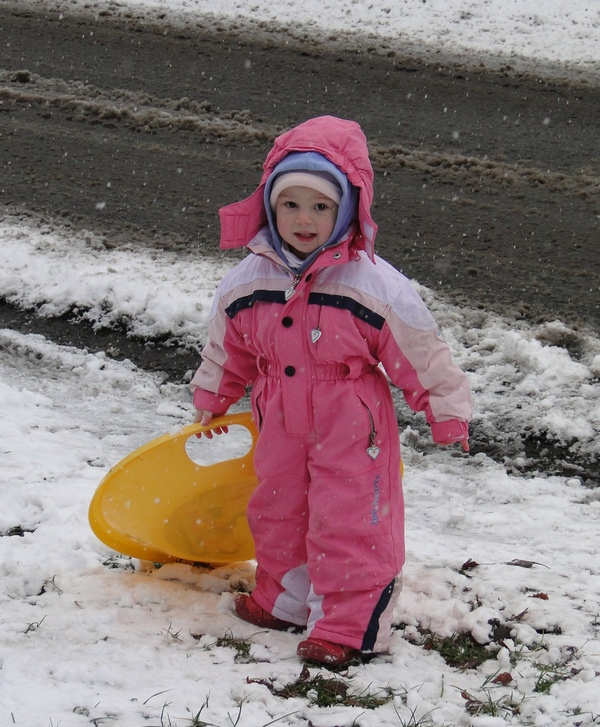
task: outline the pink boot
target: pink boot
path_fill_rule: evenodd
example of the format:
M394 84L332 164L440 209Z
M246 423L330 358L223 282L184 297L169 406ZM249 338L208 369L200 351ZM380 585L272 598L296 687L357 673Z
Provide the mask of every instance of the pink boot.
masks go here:
M299 643L297 649L297 653L303 660L328 667L339 667L344 666L358 657L361 652L347 645L334 643L323 639L309 637L309 638Z
M263 608L250 596L242 593L235 598L235 611L240 618L261 627L279 630L286 630L289 628L299 628L296 624L279 619L275 617Z

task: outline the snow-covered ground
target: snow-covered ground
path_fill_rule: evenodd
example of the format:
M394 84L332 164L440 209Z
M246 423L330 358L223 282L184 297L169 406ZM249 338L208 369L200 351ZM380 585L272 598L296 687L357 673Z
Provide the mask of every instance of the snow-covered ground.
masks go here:
M442 58L487 60L488 65L506 65L543 70L543 65L563 66L584 76L600 78L600 3L596 0L441 0L305 0L301 3L290 0L143 0L96 0L92 5L86 0L23 0L25 2L54 6L60 11L84 10L88 12L133 13L162 23L177 24L210 23L214 18L222 27L225 23L237 28L249 25L263 32L277 31L297 40L324 40L330 44L346 44L350 35L361 36L380 49Z
M339 676L354 694L390 698L374 710L341 695L335 706L318 706L318 683L306 695L286 699L273 693L298 679L302 668L294 652L301 635L260 631L232 615L232 591L252 586L251 562L210 571L176 563L156 570L113 553L94 537L87 523L87 509L95 488L111 466L143 442L189 423L192 411L187 388L113 359L4 329L0 331L0 477L3 495L0 519L0 725L26 727L234 725L252 727L275 724L321 727L400 727L404 725L468 727L600 725L600 494L576 476L555 476L543 471L519 476L520 462L501 462L481 453L468 457L455 450L430 447L417 418L402 431L407 509L407 562L392 652ZM216 283L230 263L145 250L109 249L96 233L74 235L33 222L28 225L5 216L0 224L0 295L53 316L76 308L94 324L126 323L132 333L148 336L171 335L188 345L201 344ZM592 332L571 331L560 321L537 326L450 304L415 283L432 309L461 366L470 374L477 407L475 426L502 446L517 430L546 435L588 460L600 453L600 339ZM436 46L442 51L503 53L597 69L599 51L600 7L598 0L563 1L457 0L274 3L234 0L123 0L94 6L187 16L210 12L241 21L271 19L310 28L317 16L319 32L356 31ZM489 648L489 660L467 669L447 665L440 653L439 641L464 632ZM236 431L205 443L226 457L238 451L242 435ZM239 658L237 637L250 643L249 656Z
M186 388L99 354L58 346L40 337L0 330L1 472L5 505L0 513L1 591L0 719L7 725L186 725L208 699L200 718L211 724L255 726L272 723L325 727L417 724L454 725L556 725L595 724L600 720L600 571L596 565L600 500L597 490L584 488L578 477L516 476L482 453L468 458L450 450L426 447L416 424L402 431L406 474L408 560L392 653L350 670L346 678L352 691L394 695L392 701L374 710L350 706L320 707L307 698L282 699L264 686L271 678L279 688L296 680L301 671L294 649L300 635L262 632L232 616L232 590L252 586L252 565L245 563L210 572L180 564L149 571L114 554L94 537L87 523L87 507L97 485L110 466L150 438L190 422L192 409ZM227 264L142 250L105 249L101 237L92 233L70 236L43 226L16 224L6 217L0 232L0 289L11 301L55 315L76 307L93 322L127 321L131 332L148 336L170 334L187 343L202 342L214 286ZM477 424L501 442L524 423L593 457L600 451L600 339L579 333L579 361L559 344L572 333L560 322L538 326L515 323L481 311L453 307L420 286L460 364L469 371L478 407ZM499 648L493 624L508 626L501 649L480 667L464 671L447 666L438 652L421 647L427 631L441 638L468 632L479 642ZM235 662L237 652L221 640L223 636L250 639L250 661ZM212 441L227 458L239 444L239 432ZM492 681L503 672L513 677L506 686ZM460 571L469 559L481 565Z

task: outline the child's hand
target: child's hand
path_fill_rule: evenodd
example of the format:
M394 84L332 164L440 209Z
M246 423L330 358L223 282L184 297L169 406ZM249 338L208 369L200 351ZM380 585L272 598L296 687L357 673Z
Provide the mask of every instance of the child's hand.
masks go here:
M461 420L454 419L441 422L431 422L431 428L433 439L437 444L448 445L460 443L464 452L469 452L469 430L468 423Z
M194 421L206 426L210 423L213 417L213 413L207 410L197 410ZM213 433L220 434L228 432L228 426L218 426L204 432L200 432L195 435L199 439L204 435L207 439L212 439Z

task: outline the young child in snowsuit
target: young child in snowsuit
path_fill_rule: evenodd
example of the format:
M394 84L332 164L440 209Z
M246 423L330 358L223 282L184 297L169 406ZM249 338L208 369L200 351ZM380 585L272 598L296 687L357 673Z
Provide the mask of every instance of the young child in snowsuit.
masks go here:
M259 433L254 463L259 482L246 512L255 543L257 570L253 595L239 595L234 603L238 616L259 626L281 629L296 625L307 628L307 638L298 645L298 654L307 661L341 666L362 652L385 651L389 644L392 610L398 594L397 579L404 561L403 497L401 488L399 431L386 374L414 410L425 412L435 442L443 444L461 442L467 451L470 396L467 380L451 359L448 347L439 338L433 319L407 278L373 253L377 227L369 214L373 193L373 176L365 137L357 123L328 116L311 119L278 137L267 157L259 187L249 198L220 209L222 248L246 246L251 253L222 279L214 303L202 363L191 382L198 421L208 425L213 415L221 415L252 386L251 403Z

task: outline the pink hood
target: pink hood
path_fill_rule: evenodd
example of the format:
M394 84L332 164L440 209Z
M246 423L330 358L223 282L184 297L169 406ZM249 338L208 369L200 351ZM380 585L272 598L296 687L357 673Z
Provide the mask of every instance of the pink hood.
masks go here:
M357 122L330 116L321 116L309 120L278 136L264 163L260 184L253 194L241 201L222 207L219 211L221 226L220 248L228 249L247 245L260 229L268 223L263 201L264 185L275 167L288 153L296 151L314 151L320 153L345 173L351 183L359 190L358 217L359 229L352 242L353 248L365 250L370 258L374 259L374 243L377 227L371 216L370 209L373 197L373 172L369 157L366 138Z

